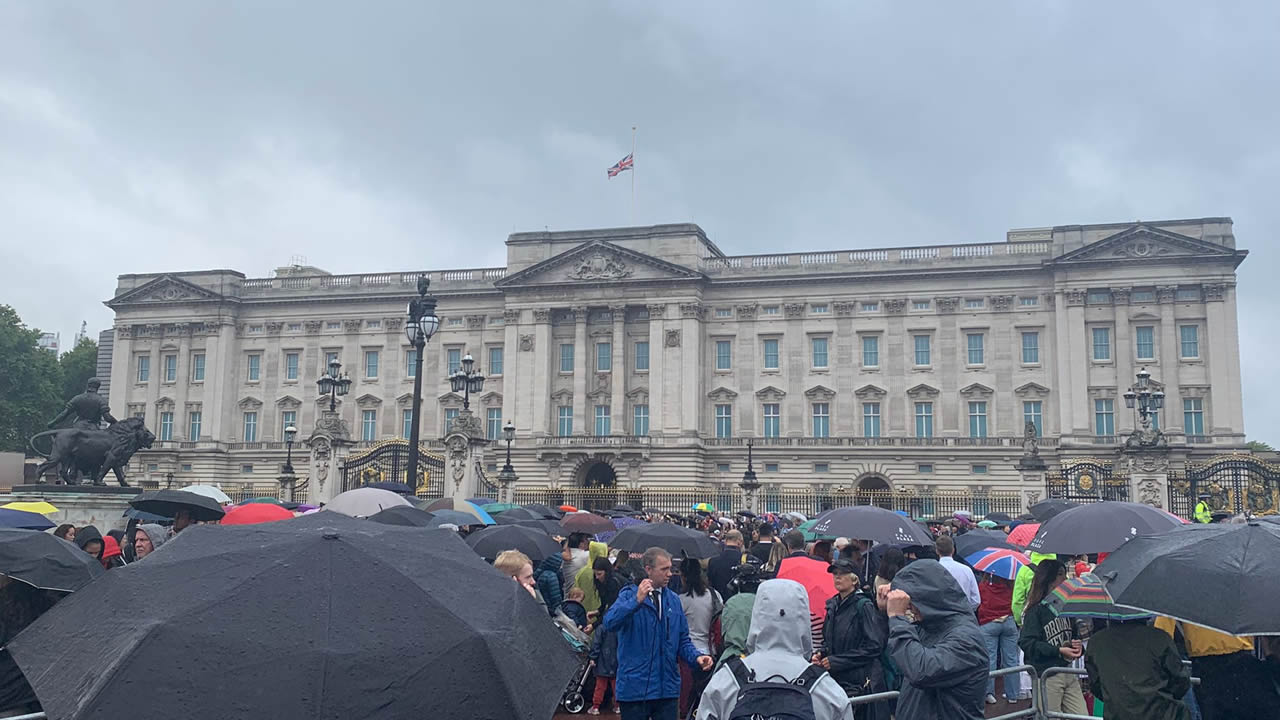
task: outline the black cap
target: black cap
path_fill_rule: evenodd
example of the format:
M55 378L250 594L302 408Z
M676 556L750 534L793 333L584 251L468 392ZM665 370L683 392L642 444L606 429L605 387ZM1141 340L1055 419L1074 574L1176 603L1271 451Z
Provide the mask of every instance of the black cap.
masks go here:
M850 574L857 574L858 569L852 561L847 559L839 559L830 564L827 570L829 573L834 574L838 572Z

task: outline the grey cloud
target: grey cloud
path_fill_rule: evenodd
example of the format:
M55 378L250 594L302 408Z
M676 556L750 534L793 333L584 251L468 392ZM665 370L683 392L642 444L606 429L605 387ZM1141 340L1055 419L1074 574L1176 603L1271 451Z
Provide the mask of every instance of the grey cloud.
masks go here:
M1240 244L1254 252L1240 270L1240 323L1249 434L1280 443L1279 396L1263 363L1277 351L1268 310L1280 300L1271 237L1280 223L1276 202L1280 104L1274 96L1280 6L1267 2L992 2L986 3L564 2L560 3L72 2L0 3L0 224L6 296L32 324L73 334L81 319L105 328L111 316L101 305L119 272L230 266L260 276L297 253L334 271L500 264L503 240L512 230L620 225L631 222L630 177L606 181L603 170L630 150L630 126L639 125L636 220L641 223L695 220L729 253L999 240L1009 227L1214 215L1232 215Z

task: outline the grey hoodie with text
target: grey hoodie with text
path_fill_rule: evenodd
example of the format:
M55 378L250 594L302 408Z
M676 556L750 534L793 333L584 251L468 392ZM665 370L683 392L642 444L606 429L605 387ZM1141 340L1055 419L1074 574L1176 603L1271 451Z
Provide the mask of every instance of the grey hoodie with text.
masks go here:
M756 592L743 662L761 682L775 674L792 681L809 667L813 651L809 612L809 599L806 589L796 581L775 579L762 582ZM739 686L731 669L722 665L711 678L702 696L696 716L697 720L727 720L736 704ZM812 687L811 694L816 720L852 720L852 710L845 692L833 678L826 674Z
M983 637L965 594L953 576L935 560L916 560L898 572L891 584L893 589L906 591L921 616L915 624L901 617L890 617L888 648L903 680L895 716L899 720L977 720L986 716L984 703L988 670L988 655Z

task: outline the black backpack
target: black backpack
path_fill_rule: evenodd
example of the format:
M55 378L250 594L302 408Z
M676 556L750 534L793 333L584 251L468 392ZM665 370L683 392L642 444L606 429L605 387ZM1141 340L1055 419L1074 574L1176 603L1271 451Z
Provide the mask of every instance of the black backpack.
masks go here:
M817 720L812 704L811 688L828 672L820 666L811 665L793 681L778 675L773 675L761 681L756 680L755 672L749 669L740 657L731 657L725 662L737 680L739 687L736 703L727 720Z

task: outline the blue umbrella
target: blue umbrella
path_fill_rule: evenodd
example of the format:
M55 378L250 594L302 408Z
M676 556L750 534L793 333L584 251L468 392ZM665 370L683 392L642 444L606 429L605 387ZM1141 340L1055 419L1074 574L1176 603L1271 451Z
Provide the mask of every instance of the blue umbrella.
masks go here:
M162 516L131 508L124 511L123 516L133 519L137 519L140 523L169 524L173 522L173 518Z
M611 518L616 530L599 533L595 535L595 540L607 544L616 536L617 532L627 527L646 524L645 521L636 518L628 517L619 517L615 518Z
M12 509L0 508L0 528L5 528L35 530L46 530L56 526L45 516L36 513Z

